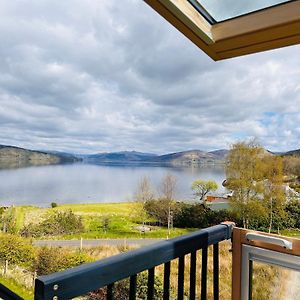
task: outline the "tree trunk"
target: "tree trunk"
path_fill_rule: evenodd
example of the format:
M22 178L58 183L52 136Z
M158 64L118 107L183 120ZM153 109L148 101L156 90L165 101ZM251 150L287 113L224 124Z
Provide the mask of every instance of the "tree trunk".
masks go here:
M170 222L171 210L169 205L168 212L168 218L167 222L168 230L168 236L170 236Z
M270 207L271 208L270 213L270 218L269 229L269 233L271 233L273 218L273 202L271 197L270 204L271 204Z
M246 220L244 216L243 217L243 226L245 230L247 228L246 224Z

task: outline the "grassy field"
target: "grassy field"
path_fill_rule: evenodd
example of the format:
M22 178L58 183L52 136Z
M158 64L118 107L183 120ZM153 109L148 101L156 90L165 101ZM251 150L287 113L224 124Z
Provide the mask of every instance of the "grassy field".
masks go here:
M300 230L298 229L283 229L285 230L281 230L280 233L281 235L286 236L297 238L300 238Z
M0 283L2 284L19 296L23 298L24 300L28 300L33 299L33 290L31 290L25 287L18 283L13 279L0 276Z
M17 222L16 227L18 231L25 225L29 223L39 223L48 216L57 212L67 211L71 210L77 215L82 217L85 229L85 233L60 236L59 239L80 239L81 237L85 239L90 238L140 238L144 237L151 238L161 238L174 237L198 230L194 228L175 228L171 230L170 236L168 236L168 231L166 227L151 226L151 231L144 234L139 232L135 227L141 225L142 220L139 205L133 202L128 202L126 203L107 203L85 204L72 204L60 205L55 208L42 208L30 206L19 206L15 207L17 218ZM300 230L294 229L285 229L280 231L280 234L284 236L296 237L300 238ZM103 230L103 222L104 218L108 218L108 226L107 230ZM156 220L149 219L145 221L152 222ZM59 237L51 237L52 239Z
M97 204L76 204L60 205L55 208L41 208L26 206L16 207L17 217L17 228L20 229L25 225L31 222L38 223L49 215L59 211L65 211L72 210L76 215L80 215L82 217L85 228L85 232L81 234L66 235L58 237L62 239L97 238L139 238L143 237L152 238L168 238L168 231L166 227L153 226L149 226L152 230L143 234L133 227L141 225L141 215L139 212L139 206L135 203L99 203ZM194 229L185 229L173 228L169 237L178 236L196 230ZM108 221L107 231L103 229L103 221L105 217ZM148 218L148 222L155 221Z

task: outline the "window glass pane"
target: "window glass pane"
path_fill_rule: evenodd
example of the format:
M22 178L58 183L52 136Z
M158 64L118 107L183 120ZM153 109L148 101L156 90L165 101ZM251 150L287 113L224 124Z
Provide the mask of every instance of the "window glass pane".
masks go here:
M197 0L213 18L217 21L222 21L231 18L239 16L272 6L291 1L283 0Z
M300 293L300 272L295 271L287 269L282 267L276 266L254 261L253 263L252 280L252 300L298 300Z

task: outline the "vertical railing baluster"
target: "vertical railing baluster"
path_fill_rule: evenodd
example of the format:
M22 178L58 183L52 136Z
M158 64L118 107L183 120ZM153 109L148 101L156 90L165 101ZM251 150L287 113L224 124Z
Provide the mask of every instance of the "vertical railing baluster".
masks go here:
M163 293L163 300L169 300L170 296L170 268L171 264L172 263L168 262L164 264L164 276Z
M207 296L207 249L208 251L207 247L204 247L202 250L202 259L201 276L201 300L206 300Z
M214 300L219 300L219 245L218 243L213 245L213 290Z
M130 277L130 285L129 296L129 300L134 300L136 299L136 295L137 279L137 275L135 274Z
M191 253L190 260L190 300L195 300L196 296L196 253L197 255L196 251L194 251Z
M155 273L155 269L154 267L148 270L148 295L147 299L149 300L153 300L154 298L154 281Z
M113 295L113 291L114 283L107 285L107 300L112 300L114 299Z
M184 296L184 270L185 260L185 256L181 256L180 258L179 256L178 269L178 294L177 299L179 300L183 300Z

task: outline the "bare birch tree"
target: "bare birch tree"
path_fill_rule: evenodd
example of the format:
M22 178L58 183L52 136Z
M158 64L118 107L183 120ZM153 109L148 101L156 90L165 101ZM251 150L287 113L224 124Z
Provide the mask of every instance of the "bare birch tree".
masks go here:
M142 219L142 223L143 227L145 225L145 221L147 217L147 213L144 207L146 202L154 199L155 196L152 188L151 183L148 177L144 176L140 181L137 187L137 189L135 193L135 197L134 197L137 204L137 208L136 212Z
M175 198L177 187L177 178L173 175L171 173L167 173L163 178L161 182L160 190L162 197L165 202L166 206L164 207L168 210L166 211L168 218L167 216L168 222L167 221L168 230L168 235L170 235L170 231L173 226L173 223L172 218L173 220L172 203Z

